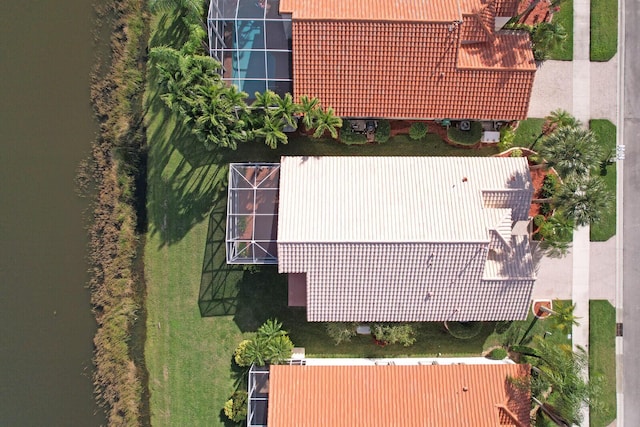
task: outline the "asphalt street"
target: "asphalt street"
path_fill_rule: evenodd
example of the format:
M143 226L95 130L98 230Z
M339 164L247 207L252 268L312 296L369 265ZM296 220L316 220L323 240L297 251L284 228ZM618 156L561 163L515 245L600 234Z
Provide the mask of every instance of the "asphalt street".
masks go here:
M623 203L623 312L624 334L623 343L624 351L623 360L624 378L623 383L624 403L624 426L640 426L640 362L640 212L640 123L640 57L639 53L640 39L640 2L636 0L625 0L624 9L625 32L624 43L624 95L623 105L624 135L623 142L627 149L624 164L623 186L624 190Z

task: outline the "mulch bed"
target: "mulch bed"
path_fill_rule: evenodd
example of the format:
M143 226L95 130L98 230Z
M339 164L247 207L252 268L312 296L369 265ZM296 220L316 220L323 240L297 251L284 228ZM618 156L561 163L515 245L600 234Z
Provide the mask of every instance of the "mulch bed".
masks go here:
M546 307L544 308L552 309L552 302L549 300L536 300L538 301L534 301L532 310L535 316L541 319L544 319L550 316L551 313L541 310L541 307Z
M533 26L539 23L544 22L549 22L552 20L554 9L550 4L549 0L540 0L537 4L532 10L525 15L520 18L519 23ZM528 8L531 3L529 2L521 2L518 9L518 14L523 13Z
M542 189L542 185L545 177L549 172L547 170L540 168L534 169L530 169L531 178L534 190L533 199L537 199L540 198L540 194ZM537 203L531 203L529 214L530 217L534 217L540 213L541 204Z

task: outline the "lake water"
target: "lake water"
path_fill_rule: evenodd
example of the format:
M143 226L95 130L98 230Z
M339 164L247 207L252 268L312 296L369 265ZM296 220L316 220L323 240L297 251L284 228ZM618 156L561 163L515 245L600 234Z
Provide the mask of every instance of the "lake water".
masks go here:
M86 223L88 201L76 196L74 180L78 163L88 154L97 129L92 113L89 96L89 76L93 59L93 13L91 0L1 1L0 6L0 288L0 426L97 426L105 424L104 414L94 403L91 378L92 339L95 329L87 292Z

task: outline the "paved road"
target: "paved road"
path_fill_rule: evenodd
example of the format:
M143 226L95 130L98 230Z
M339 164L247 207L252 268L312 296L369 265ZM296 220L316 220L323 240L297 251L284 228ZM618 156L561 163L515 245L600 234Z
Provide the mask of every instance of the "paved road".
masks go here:
M640 30L638 23L640 16L640 3L636 0L625 0L625 20L624 99L623 105L624 133L624 143L626 147L626 159L624 163L623 184L624 188L623 225L624 250L623 255L623 290L624 354L623 358L624 380L623 386L624 396L624 424L629 427L640 426L640 367L640 204L640 133L640 54L639 50Z

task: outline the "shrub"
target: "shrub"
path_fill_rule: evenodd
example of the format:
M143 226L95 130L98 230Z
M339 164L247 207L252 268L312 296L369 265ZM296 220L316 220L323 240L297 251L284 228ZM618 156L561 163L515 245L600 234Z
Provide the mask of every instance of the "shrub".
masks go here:
M473 338L477 336L480 332L482 328L482 322L445 322L445 327L450 334L455 338L464 340Z
M542 215L539 214L535 216L533 220L534 224L535 225L539 227L545 222L545 217Z
M482 133L482 126L480 122L471 122L471 128L467 131L463 131L455 127L450 127L447 132L448 138L452 141L459 144L466 145L474 145L481 141Z
M519 148L517 148L510 152L510 157L522 157L523 155L523 153L521 149Z
M378 143L384 143L388 141L390 137L391 129L389 121L385 120L379 120L374 139Z
M425 137L428 131L428 129L427 125L421 122L418 122L414 123L410 126L409 135L411 139L415 140L419 140Z
M553 209L552 205L549 203L544 203L540 205L540 214L546 216L552 213Z
M500 131L500 140L497 145L498 150L501 152L505 151L513 147L515 138L515 131L509 126L504 126Z
M501 348L496 348L491 351L487 356L489 359L496 360L502 360L506 358L507 356L507 351L503 348L499 347Z
M348 145L359 145L368 143L366 136L364 134L353 132L350 128L346 129L343 128L340 133L340 141Z
M555 194L559 186L559 181L556 175L549 173L544 178L541 190L541 198L552 198Z
M417 339L415 338L416 332L415 327L411 324L374 324L371 331L377 340L390 344L399 343L406 347L413 345Z
M338 345L343 342L350 342L352 337L356 335L356 324L352 323L335 322L326 323L326 330L329 337L333 339L336 345Z
M251 365L252 361L250 356L248 355L247 350L252 341L250 340L242 340L238 345L234 353L234 360L237 365L242 367L246 367Z
M225 404L223 409L226 416L231 420L237 423L244 421L247 417L247 400L248 396L247 392L243 391L235 391L232 396Z

